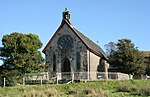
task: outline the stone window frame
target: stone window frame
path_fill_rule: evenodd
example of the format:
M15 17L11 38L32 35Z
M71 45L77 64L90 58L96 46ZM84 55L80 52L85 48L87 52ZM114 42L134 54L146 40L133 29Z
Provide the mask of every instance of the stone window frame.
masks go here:
M81 57L80 52L77 52L76 55L76 70L79 71L80 71L81 65Z
M54 52L53 55L53 71L56 72L56 56Z

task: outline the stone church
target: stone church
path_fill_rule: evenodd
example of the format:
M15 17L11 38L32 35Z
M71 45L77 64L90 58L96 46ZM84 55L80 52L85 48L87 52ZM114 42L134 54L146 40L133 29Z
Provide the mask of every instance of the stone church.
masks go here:
M66 8L64 12L62 14L62 21L60 25L54 34L45 47L42 52L45 54L46 60L46 64L50 65L49 66L49 69L50 77L53 77L57 75L55 74L59 74L59 79L63 79L65 77L69 78L73 77L71 76L73 73L74 79L86 79L93 80L97 79L97 74L98 70L101 70L100 66L103 62L105 64L107 57L105 53L101 48L101 47L96 44L82 33L73 26L70 20L70 13L67 8Z

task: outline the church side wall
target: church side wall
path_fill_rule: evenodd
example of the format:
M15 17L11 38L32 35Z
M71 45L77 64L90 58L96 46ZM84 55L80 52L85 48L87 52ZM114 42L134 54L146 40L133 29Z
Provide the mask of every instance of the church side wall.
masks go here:
M88 58L89 64L89 79L94 80L98 79L97 78L97 74L98 66L100 63L99 62L101 58L93 53L89 51L88 50L89 55L88 53L89 57L89 60Z

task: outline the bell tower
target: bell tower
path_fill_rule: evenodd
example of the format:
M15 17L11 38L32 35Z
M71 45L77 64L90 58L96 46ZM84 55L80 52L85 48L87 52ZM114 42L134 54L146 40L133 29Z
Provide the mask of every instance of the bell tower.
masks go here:
M67 20L71 25L70 18L70 13L68 9L69 8L65 8L65 10L62 14L62 19L65 20Z

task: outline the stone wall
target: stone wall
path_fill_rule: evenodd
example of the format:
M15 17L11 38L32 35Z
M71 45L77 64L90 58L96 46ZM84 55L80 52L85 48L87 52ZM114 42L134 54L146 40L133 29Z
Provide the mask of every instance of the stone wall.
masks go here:
M100 57L99 57L91 52L89 51L88 50L88 55L89 69L89 79L94 80L98 79L97 78L97 74L98 66L100 63L99 64L100 60Z
M118 75L118 79L121 80L129 80L130 79L128 74L121 73L117 73Z

